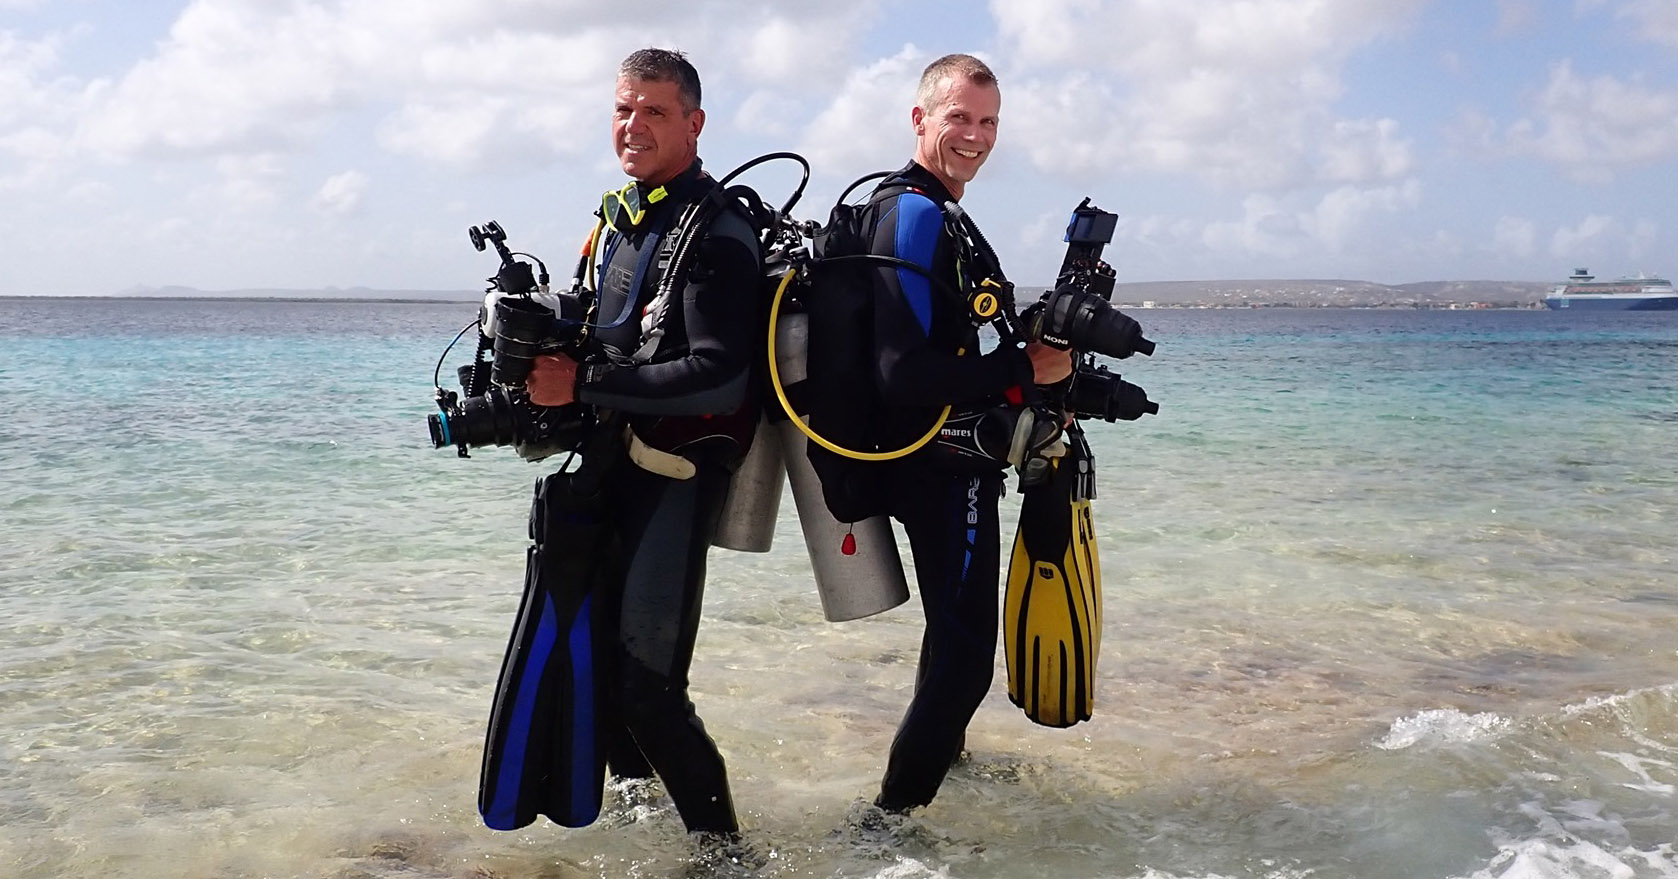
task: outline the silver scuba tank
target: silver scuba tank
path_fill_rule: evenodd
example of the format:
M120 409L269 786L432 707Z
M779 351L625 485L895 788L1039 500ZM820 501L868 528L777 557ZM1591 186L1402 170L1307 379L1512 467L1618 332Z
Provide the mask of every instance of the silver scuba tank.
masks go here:
M771 548L785 481L781 436L768 422L767 418L760 418L750 449L732 477L712 545L721 548L746 552L768 552Z
M777 423L781 451L825 618L835 622L857 619L886 611L907 601L910 594L888 517L877 516L849 525L835 520L824 502L820 482L806 454L808 438L790 420ZM791 386L807 377L808 317L802 314L780 315L776 332L776 360L782 386Z

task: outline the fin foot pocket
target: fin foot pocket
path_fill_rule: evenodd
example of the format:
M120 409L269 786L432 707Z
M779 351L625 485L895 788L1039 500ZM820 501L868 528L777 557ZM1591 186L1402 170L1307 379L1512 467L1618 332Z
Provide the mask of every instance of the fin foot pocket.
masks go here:
M1067 456L1052 460L1053 478L1026 489L1009 566L1005 595L1003 628L1009 699L1035 723L1062 729L1092 717L1096 665L1100 643L1101 601L1098 547L1087 493L1079 490L1081 475L1088 472L1086 445L1074 441Z

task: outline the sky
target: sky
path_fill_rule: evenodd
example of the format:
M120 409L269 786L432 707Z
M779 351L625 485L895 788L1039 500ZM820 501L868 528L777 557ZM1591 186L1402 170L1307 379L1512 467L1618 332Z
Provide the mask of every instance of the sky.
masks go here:
M115 295L137 288L479 290L496 260L471 248L466 228L494 218L517 249L532 252L565 277L603 191L624 183L609 144L615 67L630 50L650 45L684 50L702 74L706 115L700 155L717 176L766 151L795 150L815 168L794 216L822 220L841 190L861 174L903 165L914 151L909 115L920 70L945 52L976 53L996 71L1004 98L996 150L962 199L1019 285L1051 283L1070 210L1084 197L1121 218L1105 255L1122 281L1329 277L1395 283L1437 280L1558 280L1579 266L1603 276L1678 272L1678 0L992 0L988 2L601 0L0 0L0 295ZM739 178L782 205L799 181L793 164L775 161Z

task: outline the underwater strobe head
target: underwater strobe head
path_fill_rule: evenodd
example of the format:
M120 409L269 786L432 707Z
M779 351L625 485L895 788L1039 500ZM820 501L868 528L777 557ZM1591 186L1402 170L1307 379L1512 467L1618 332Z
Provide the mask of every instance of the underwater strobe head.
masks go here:
M1159 405L1148 398L1144 389L1123 379L1103 366L1076 369L1065 395L1064 404L1066 411L1083 418L1098 418L1108 422L1119 420L1134 421L1146 414L1159 414Z

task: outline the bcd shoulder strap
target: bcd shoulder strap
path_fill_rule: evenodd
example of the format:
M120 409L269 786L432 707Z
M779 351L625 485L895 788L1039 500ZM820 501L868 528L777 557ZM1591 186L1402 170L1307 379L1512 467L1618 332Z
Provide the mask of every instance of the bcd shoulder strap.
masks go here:
M695 248L717 219L728 211L736 211L757 236L760 248L762 237L769 231L772 220L755 191L743 185L724 187L707 177L711 187L685 207L661 243L650 278L658 285L654 295L644 310L642 320L642 342L631 359L639 363L651 362L666 334L665 321L671 306L685 286L699 257Z

